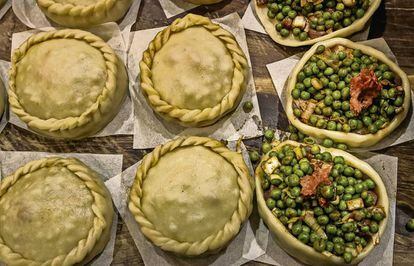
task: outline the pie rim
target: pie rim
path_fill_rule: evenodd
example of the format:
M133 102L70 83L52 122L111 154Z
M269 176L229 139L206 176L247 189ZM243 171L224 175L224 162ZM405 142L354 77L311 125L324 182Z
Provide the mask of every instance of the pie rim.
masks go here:
M237 42L236 38L229 32L219 25L212 22L209 18L193 14L189 14L184 17L176 20L169 26L158 33L154 39L150 42L148 48L143 54L140 64L140 86L145 97L151 108L157 113L167 120L173 120L184 126L196 127L210 125L214 123L226 114L236 108L242 97L245 91L248 77L247 74L248 64L244 53ZM163 100L160 94L154 86L152 80L152 66L155 55L168 41L170 36L173 34L195 26L201 26L222 42L228 50L233 62L234 66L231 89L222 99L221 102L212 107L201 109L192 109L178 108Z
M190 136L192 137L182 137L171 141L156 147L153 152L145 156L137 170L134 182L131 188L129 196L129 209L134 217L136 222L140 225L141 232L157 246L164 250L169 251L186 256L196 256L208 252L214 253L221 249L227 243L239 232L241 225L248 217L252 210L252 205L254 182L242 157L239 153L231 151L220 142L211 138ZM155 166L162 156L180 147L202 146L219 155L225 160L233 166L238 175L237 183L239 188L239 197L236 210L233 213L231 218L220 231L196 242L180 242L165 236L155 228L151 221L148 220L142 210L141 200L143 196L143 183L150 169Z

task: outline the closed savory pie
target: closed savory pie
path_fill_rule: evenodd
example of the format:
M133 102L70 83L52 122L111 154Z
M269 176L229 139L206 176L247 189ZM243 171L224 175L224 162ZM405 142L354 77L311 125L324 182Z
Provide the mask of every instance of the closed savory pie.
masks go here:
M39 7L49 19L63 26L70 27L79 27L83 28L108 22L115 22L122 18L126 13L134 0L36 0Z
M131 189L129 203L129 208L137 221L143 234L161 249L185 256L195 256L205 253L211 253L216 252L227 245L231 239L237 235L243 222L248 218L252 209L253 183L247 167L244 162L241 154L231 151L219 141L203 137L188 137L174 140L158 147L144 158L137 171L135 181Z
M0 182L0 261L8 265L83 265L91 260L103 250L109 240L114 212L110 195L103 182L96 173L77 159L51 157L30 162L17 170Z
M62 30L38 33L32 36L17 49L13 53L9 78L9 99L11 110L33 131L50 137L59 138L76 139L90 136L98 132L103 128L116 116L127 93L127 74L124 66L111 47L98 37L88 32L77 30Z
M148 49L144 52L140 67L141 89L149 104L156 113L167 120L175 122L187 127L198 127L210 125L237 107L245 91L247 80L247 72L248 66L246 57L232 34L218 25L211 22L208 18L192 14L188 14L184 18L175 20L171 25L159 33L149 45Z

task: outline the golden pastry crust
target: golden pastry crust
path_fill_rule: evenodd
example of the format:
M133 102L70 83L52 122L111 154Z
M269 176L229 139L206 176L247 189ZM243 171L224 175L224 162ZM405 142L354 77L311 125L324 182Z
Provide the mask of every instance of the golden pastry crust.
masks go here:
M143 160L137 171L135 181L130 191L129 208L144 235L163 250L186 256L197 256L201 254L217 252L227 244L239 232L241 225L251 214L254 183L245 164L241 155L230 150L217 140L203 137L188 137L174 140L155 148L153 152L147 155ZM205 210L197 204L188 202L188 198L192 200L198 198L203 202L207 199L210 203L209 209L220 208L223 204L220 189L215 193L214 186L207 190L182 183L175 184L167 183L174 195L175 188L181 186L185 194L187 189L193 192L169 200L179 200L180 206L184 203L194 208L194 213L190 213L195 217L201 217L202 222L180 223L175 224L171 223L169 227L156 228L160 221L152 222L146 214L149 205L163 202L166 197L152 201L144 193L148 193L148 187L155 187L151 185L144 185L148 178L154 178L153 168L158 167L158 163L162 164L163 157L187 149L195 147L207 151L221 157L222 162L230 165L234 168L236 181L235 188L238 193L231 189L226 197L234 199L236 208L230 212L227 220L221 228L217 228L202 230L205 224L216 220L221 221L220 217L207 217L203 214L213 215L214 211ZM204 163L203 154L193 151L194 157L188 158L182 158L183 161L200 156ZM191 232L187 234L187 230L179 230L190 224L201 228L187 228ZM197 169L187 169L183 169L184 175ZM187 219L179 214L173 219ZM212 178L209 173L205 173L206 179ZM230 184L221 183L228 187L234 187ZM159 182L164 181L164 177L159 177ZM175 211L180 214L181 206ZM199 173L196 178L200 178L203 173ZM172 183L177 180L170 177ZM193 176L189 173L187 180ZM168 235L162 233L161 230L166 231ZM215 164L209 167L220 167ZM199 185L205 188L205 183ZM169 210L162 209L158 212ZM169 236L175 234L174 238ZM208 232L208 236L203 233Z
M66 0L36 0L38 5L48 18L57 23L63 26L77 28L75 27L84 28L108 22L115 22L122 18L126 13L134 0L91 0L87 2L86 1Z
M259 213L271 232L273 232L276 242L288 253L302 262L309 265L352 265L357 264L363 260L374 248L379 243L374 241L370 241L363 251L348 264L340 257L331 254L317 252L314 248L303 243L293 236L279 220L275 216L267 206L265 201L263 189L261 185L264 177L264 172L260 163L255 172L256 192ZM319 146L322 152L328 151L333 156L342 156L349 165L360 170L366 175L370 177L376 184L376 193L378 196L378 205L383 207L386 215L389 216L389 201L385 186L381 178L378 174L370 165L354 156L344 151L332 148L326 148ZM294 141L284 141L271 150L276 152L286 145L290 145L296 147L302 144ZM387 219L380 221L377 242L381 238L387 226ZM271 151L262 158L262 162L268 159Z
M296 39L291 35L285 38L284 38L277 32L275 27L276 19L270 19L267 15L267 9L266 5L260 7L257 3L257 0L253 0L254 2L255 12L261 23L268 34L274 41L280 44L287 46L296 47L300 46L311 45L321 41L328 40L335 37L346 37L351 35L363 29L365 25L378 8L380 6L381 0L373 0L367 11L363 17L357 20L349 26L317 38L301 41Z
M208 5L218 3L224 1L222 0L184 0L184 1L199 5Z
M166 120L175 122L187 127L200 127L210 125L214 123L222 117L236 108L240 102L245 91L247 83L248 64L244 54L233 35L216 24L212 23L208 18L192 14L189 14L183 18L175 20L171 25L159 33L149 45L148 49L144 52L140 67L141 89L147 101L154 111ZM217 47L217 54L221 49L220 45L224 46L233 63L233 70L230 78L231 82L228 89L223 85L225 81L211 81L218 83L223 87L221 89L224 96L219 101L211 105L212 97L208 95L212 91L203 91L199 94L205 93L209 103L207 108L200 103L198 108L180 108L162 97L161 93L161 89L157 88L153 75L154 66L163 62L166 64L170 61L175 59L185 64L194 63L193 72L196 76L192 81L188 81L189 77L182 73L175 76L177 84L188 84L182 87L193 87L192 92L186 97L196 105L200 96L196 93L199 85L213 78L210 74L215 71L217 75L223 75L219 66L221 64L208 64L206 58L199 58L201 56L195 52L189 52L184 48L193 49L196 43L202 43L195 39L182 40L180 44L181 54L176 55L183 58L169 58L172 60L157 60L157 53L161 51L164 47L168 47L169 40L173 39L188 29L192 29L197 36L202 31L212 36L221 43ZM191 85L198 76L199 80L196 84ZM181 87L177 85L177 93ZM228 80L227 76L222 78Z
M6 221L0 229L0 260L8 265L83 265L93 259L97 254L101 253L109 240L114 212L110 195L103 182L96 173L78 160L73 158L63 158L51 157L30 162L17 170L11 175L3 179L0 183L0 220ZM20 227L24 232L32 228L37 232L32 232L34 239L45 241L45 245L54 245L54 250L44 251L42 243L32 243L32 239L24 243L18 242L26 237L14 234L20 230L11 226ZM72 228L74 224L84 226L91 226L88 228L78 228L83 234ZM65 188L72 189L73 194L69 195ZM51 224L59 228L49 228ZM66 250L66 253L59 253L60 250ZM30 195L34 201L27 200ZM18 193L23 189L26 193ZM66 202L70 198L74 202ZM52 210L51 215L45 215ZM76 235L80 239L73 239ZM76 200L76 196L82 197ZM18 252L12 248L18 248ZM87 203L91 206L86 208Z
M70 29L38 33L32 36L13 52L9 80L9 102L12 111L35 132L49 137L75 139L87 137L99 132L104 127L116 116L127 93L127 74L124 66L111 47L98 37L88 32ZM34 89L30 87L32 83L42 85ZM47 98L49 103L38 108ZM72 49L66 53L58 52L66 49ZM28 62L32 58L40 62ZM78 68L70 63L79 63ZM55 77L59 77L63 80L55 81ZM79 54L79 56L70 56L71 53ZM47 71L53 71L54 75L50 75ZM33 69L31 65L40 64ZM54 100L59 102L53 103Z
M360 44L341 38L335 38L330 40L318 43L313 46L305 53L292 71L287 82L286 101L286 113L289 120L292 124L302 132L318 139L329 138L339 143L344 143L351 147L359 148L373 146L390 134L399 126L406 117L411 105L411 93L410 84L407 75L392 61L383 53L369 46ZM363 53L374 57L388 65L393 72L401 78L404 95L403 111L395 116L388 126L380 130L374 134L367 134L363 135L355 133L348 133L317 128L306 124L299 120L293 113L293 98L291 93L295 86L297 79L297 75L316 50L318 45L323 45L327 47L331 47L339 45L355 49L360 49Z

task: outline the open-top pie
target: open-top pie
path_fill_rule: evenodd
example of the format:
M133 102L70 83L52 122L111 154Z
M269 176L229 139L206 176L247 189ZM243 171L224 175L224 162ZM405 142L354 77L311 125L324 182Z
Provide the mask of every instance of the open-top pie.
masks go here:
M286 100L286 113L290 122L303 133L319 139L328 138L338 143L343 143L356 148L372 146L379 142L394 131L406 117L409 111L411 103L411 90L407 75L392 61L384 54L372 47L360 44L341 38L335 38L314 45L310 50L306 52L292 71L287 83Z
M127 74L124 66L111 47L100 38L88 32L77 30L66 29L62 30L38 33L32 36L13 52L9 80L9 100L11 109L31 130L50 137L74 139L90 136L98 132L108 124L117 114L126 96L127 90Z
M49 19L63 26L70 27L79 27L83 28L108 22L115 22L122 18L126 13L134 0L36 0L39 7Z
M241 154L231 151L219 141L203 137L190 137L176 139L158 147L144 158L137 171L135 181L130 191L129 208L140 226L142 233L156 245L165 250L186 256L195 256L205 253L216 252L225 246L239 232L241 225L250 215L252 208L253 188L254 184Z
M102 252L109 240L114 212L110 195L99 175L77 159L52 157L30 162L3 179L0 183L0 261L8 265L84 265Z
M237 107L241 100L246 88L248 63L244 54L233 35L206 17L190 14L183 18L175 20L170 26L159 32L144 53L140 66L141 89L147 101L154 111L167 120L176 122L186 127L198 127L210 125Z

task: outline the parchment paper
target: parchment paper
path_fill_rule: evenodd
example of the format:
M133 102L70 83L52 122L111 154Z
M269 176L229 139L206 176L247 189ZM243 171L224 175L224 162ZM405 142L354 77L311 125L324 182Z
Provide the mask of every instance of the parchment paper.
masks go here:
M414 100L413 93L411 97L412 103L409 112L407 116L400 126L387 137L382 140L377 144L371 147L365 148L351 149L355 151L371 151L383 149L387 147L403 143L414 139L414 121L414 117L413 112ZM270 74L278 95L281 99L283 107L286 102L286 97L284 88L289 75L292 70L301 57L301 53L274 63L268 64L267 68ZM393 61L397 62L395 56L383 38L379 38L361 42L361 43L372 47L383 52L385 54Z
M134 241L146 265L215 265L219 266L224 265L241 265L260 255L264 254L264 252L256 241L249 221L246 222L237 236L230 243L228 247L217 254L199 258L180 258L168 252L163 251L151 243L140 231L139 226L130 212L127 206L129 191L135 178L136 169L142 163L139 162L124 171L122 174L115 177L113 183L120 186L114 189L113 193L119 195L118 199L114 201L117 205L118 210L127 226ZM252 175L253 171L247 151L242 143L241 146L243 157ZM228 146L230 149L235 150L236 142L230 142Z
M108 186L113 186L113 182L108 182L112 177L118 175L122 172L122 168L123 156L121 155L88 154L66 153L62 153L56 154L40 152L24 152L4 151L0 151L0 179L11 174L20 167L31 161L41 159L47 157L65 157L63 158L73 157L78 159L100 174L100 177L104 180L106 185L111 193L113 192ZM111 232L110 239L103 252L99 255L90 263L87 265L98 266L110 266L112 262L115 244L117 226L118 216L115 210ZM113 194L112 194L112 198L118 196Z
M267 34L265 30L260 22L257 18L255 14L254 7L254 2L252 2L257 0L251 0L242 19L243 26L247 29L255 31L260 33ZM357 41L367 40L369 33L370 27L370 23L367 23L363 30L354 34L349 37L350 40Z
M190 10L198 6L194 4L187 2L183 0L159 0L161 6L167 18L170 18L189 10Z
M133 105L131 99L128 95L122 105L120 110L113 120L102 130L92 137L100 137L114 135L133 134L134 130L134 120ZM126 63L127 55L125 43L120 30L116 23L107 23L89 29L88 30L104 39L114 50L124 63L125 61ZM37 30L33 30L12 34L12 51L17 48L32 35L41 31L49 31L55 29L50 27ZM28 128L26 124L22 121L9 109L9 114L10 118L9 122L20 127L35 133ZM10 62L5 63L4 61L0 63L2 65L2 69L10 69ZM8 80L8 71L2 73L3 80ZM133 88L130 86L129 91Z
M135 119L134 148L141 149L152 148L178 136L189 135L194 135L209 136L218 139L223 139L231 141L237 140L242 136L245 138L252 138L262 135L261 124L261 117L252 74L251 68L249 72L249 82L244 96L238 108L233 112L220 120L212 126L200 128L185 128L165 121L157 116L150 107L141 93L138 82L139 68L139 62L141 61L143 52L146 50L149 43L162 28L158 28L135 32L128 56L128 68L130 72L130 81L135 88L134 92L132 93L136 110ZM236 13L234 13L214 21L218 23L224 28L234 34L238 42L245 53L250 65L250 59L244 30L239 17ZM245 101L251 101L255 107L251 112L246 114L243 110L242 106Z
M37 5L35 0L8 0L12 2L13 10L16 15L22 23L31 28L59 27L59 25L55 23L48 19ZM131 28L134 23L135 23L140 6L141 0L134 0L134 1L125 16L119 21L119 27L123 30L127 29L127 27L129 32Z
M2 7L1 6L0 13L0 19L6 14L8 10L12 5L12 0L6 0L6 1Z
M393 255L395 231L396 203L398 157L396 157L373 153L367 152L356 154L356 156L370 164L378 173L381 177L387 190L388 198L389 196L390 211L388 215L388 222L387 227L380 241L380 244L358 265L365 266L373 265L384 266L392 265L393 261ZM253 260L274 265L286 265L293 266L304 265L290 256L281 248L277 244L272 233L268 231L268 230L261 219L257 223L259 228L256 232L256 243L266 243L262 245L262 249L266 250L266 254L260 255Z

